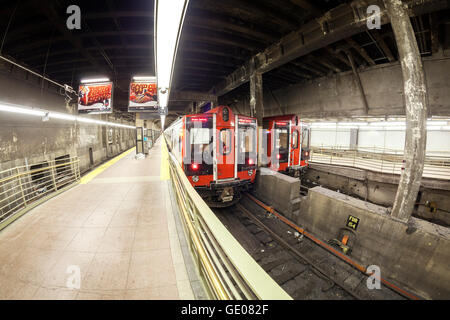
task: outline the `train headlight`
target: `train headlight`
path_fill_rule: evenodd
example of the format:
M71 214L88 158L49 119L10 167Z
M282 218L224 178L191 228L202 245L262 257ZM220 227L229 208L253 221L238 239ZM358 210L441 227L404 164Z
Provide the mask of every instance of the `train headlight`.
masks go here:
M249 170L248 173L249 176L252 176L253 174L253 170Z
M199 177L196 175L194 176L192 176L193 183L194 181L195 183L199 181Z

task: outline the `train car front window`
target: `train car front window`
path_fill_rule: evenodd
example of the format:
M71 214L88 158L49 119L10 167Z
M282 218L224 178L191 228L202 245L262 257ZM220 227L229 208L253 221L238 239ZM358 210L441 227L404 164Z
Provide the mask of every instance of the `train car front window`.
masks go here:
M212 117L207 116L203 116L200 118L187 118L186 123L186 153L184 157L184 163L186 164L185 171L187 176L194 175L198 175L213 174L213 162L212 158L213 150L213 128L212 130L213 122ZM193 170L191 164L196 164L197 169Z
M292 147L293 149L297 149L298 147L298 131L296 130L294 130L292 136Z
M229 129L222 129L220 132L220 151L222 155L227 155L231 152L232 144L232 131Z
M256 123L254 122L243 124L239 123L238 141L238 171L244 171L252 169L256 166L257 162L257 149L256 142L257 144L256 127Z
M308 128L304 128L302 131L302 149L310 148L309 147L309 130Z
M284 149L286 149L287 150L289 146L288 147L289 137L288 130L286 129L277 129L278 136L277 143L276 147L280 149L280 151Z

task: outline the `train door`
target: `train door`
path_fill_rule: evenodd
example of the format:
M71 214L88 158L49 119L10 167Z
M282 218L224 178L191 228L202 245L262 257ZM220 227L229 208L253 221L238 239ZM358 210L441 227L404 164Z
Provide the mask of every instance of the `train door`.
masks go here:
M275 121L273 127L272 131L273 139L273 150L271 155L272 161L272 168L276 170L285 170L289 164L290 156L290 135L289 122L285 121Z
M299 127L297 126L291 126L291 146L290 144L291 151L290 166L295 166L300 165L300 150L301 146L299 142L300 142L300 136Z
M303 166L307 165L307 162L310 158L310 130L308 126L302 125L301 128L301 166Z
M219 180L234 179L235 171L234 167L235 163L235 147L234 149L235 142L234 127L228 126L224 126L217 122L216 114L213 114L214 118L216 153L214 157L215 170L215 175L214 180Z

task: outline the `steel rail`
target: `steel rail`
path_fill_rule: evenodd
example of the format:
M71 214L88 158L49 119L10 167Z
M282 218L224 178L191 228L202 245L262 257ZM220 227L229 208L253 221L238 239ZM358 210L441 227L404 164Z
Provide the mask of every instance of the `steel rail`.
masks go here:
M240 204L237 204L237 207L260 227L268 233L268 234L289 251L291 251L297 258L301 262L305 262L318 272L325 278L341 288L353 297L358 300L362 300L362 298L349 289L341 282L335 279L330 275L324 269L317 265L310 259L296 249L288 243L272 230L261 221L247 209Z
M245 194L248 198L278 218L283 222L299 232L312 241L318 245L350 265L368 277L374 274L367 272L367 268L361 265L352 259L338 251L326 243L322 241L294 223L288 219L283 216L271 207L266 205L261 201L249 194ZM380 280L385 286L406 298L413 300L422 300L424 299L412 293L407 291L388 281L381 277Z

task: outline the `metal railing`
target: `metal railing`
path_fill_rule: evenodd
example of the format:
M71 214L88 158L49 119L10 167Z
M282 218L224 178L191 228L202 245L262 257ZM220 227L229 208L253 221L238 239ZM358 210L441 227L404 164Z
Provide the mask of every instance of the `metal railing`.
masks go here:
M79 161L77 157L72 158L58 159L53 161L40 163L30 166L21 166L2 171L0 173L0 229L9 224L8 220L14 220L17 214L23 213L24 209L35 206L37 202L46 198L53 193L66 188L68 186L80 180L80 174Z
M210 298L223 300L238 299L246 299L250 300L259 299L292 299L256 262L223 225L191 185L178 162L172 154L168 152L168 157L172 188L174 191L187 240L199 274ZM167 143L163 146L167 149ZM167 161L163 157L162 161Z
M395 174L401 174L405 164L403 154L403 150L396 150L373 148L346 149L338 147L312 147L310 162L353 167L384 173ZM450 151L447 157L445 152L439 152L439 155L433 155L436 153L427 153L424 164L423 177L450 180Z

